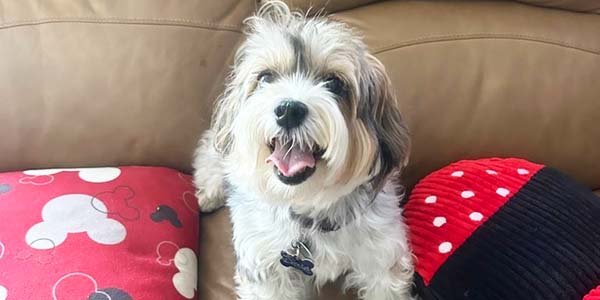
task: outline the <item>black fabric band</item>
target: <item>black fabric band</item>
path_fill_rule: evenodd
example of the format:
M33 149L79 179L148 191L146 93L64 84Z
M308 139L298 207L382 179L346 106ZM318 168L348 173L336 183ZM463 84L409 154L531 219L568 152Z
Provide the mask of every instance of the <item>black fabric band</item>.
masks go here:
M424 299L452 300L457 299L490 300L552 300L579 300L591 290L600 284L600 199L583 186L575 182L556 170L549 168L543 168L527 184L494 215L471 235L467 240L439 269L422 295ZM423 287L422 281L417 280L417 285Z

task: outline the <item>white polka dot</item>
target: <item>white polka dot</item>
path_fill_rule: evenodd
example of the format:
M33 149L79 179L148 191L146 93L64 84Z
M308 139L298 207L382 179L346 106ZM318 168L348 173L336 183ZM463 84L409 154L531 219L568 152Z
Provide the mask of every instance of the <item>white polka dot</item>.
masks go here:
M8 294L8 290L4 287L1 284L0 286L0 300L4 300L7 299Z
M490 175L497 175L498 173L496 171L488 169L487 171L486 169L486 173Z
M469 216L469 218L473 221L477 221L477 222L482 220L483 219L483 215L479 212L472 212Z
M437 197L433 195L429 196L425 198L425 203L431 204L436 203L437 199Z
M452 249L452 244L449 242L444 242L440 244L438 248L439 252L443 254L449 253Z
M465 174L464 173L463 171L456 171L452 173L451 176L454 177L461 177Z
M517 173L521 175L525 175L529 174L529 171L525 169L522 168L518 168L517 171Z
M444 225L447 221L445 217L437 216L439 217L434 218L433 223L434 226L436 227L440 227Z
M498 188L496 191L497 194L503 197L505 197L511 192L508 189L504 188Z
M468 190L461 192L461 197L467 199L472 197L476 195L475 194L473 191Z

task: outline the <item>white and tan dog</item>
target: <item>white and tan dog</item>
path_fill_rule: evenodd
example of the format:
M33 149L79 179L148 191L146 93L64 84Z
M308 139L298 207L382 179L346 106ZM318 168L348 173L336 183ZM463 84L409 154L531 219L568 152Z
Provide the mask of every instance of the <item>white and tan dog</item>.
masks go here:
M230 208L237 262L236 279L239 300L277 300L310 299L315 291L325 283L345 274L345 288L356 288L361 299L376 300L410 299L413 271L413 264L395 186L390 178L408 159L409 137L396 104L389 80L381 63L369 53L360 38L345 25L322 17L309 17L292 11L280 1L269 1L248 21L247 39L237 52L233 68L224 94L217 103L212 126L200 142L195 161L197 193L202 211L212 211L226 203Z

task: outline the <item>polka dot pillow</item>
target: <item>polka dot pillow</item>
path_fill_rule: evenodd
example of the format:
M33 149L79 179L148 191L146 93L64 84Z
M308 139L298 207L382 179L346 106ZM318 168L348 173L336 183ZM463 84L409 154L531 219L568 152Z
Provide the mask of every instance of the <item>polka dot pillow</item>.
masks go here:
M600 299L597 287L600 283L600 199L589 190L555 169L519 159L495 159L490 159L458 162L435 172L423 179L413 190L405 206L404 215L410 231L410 242L416 258L416 278L417 288L423 299L527 300L534 299Z
M190 177L170 169L150 167L122 167L115 168L59 169L0 173L0 276L0 300L44 299L61 300L86 299L90 300L173 299L191 299L196 296L197 274L198 210Z

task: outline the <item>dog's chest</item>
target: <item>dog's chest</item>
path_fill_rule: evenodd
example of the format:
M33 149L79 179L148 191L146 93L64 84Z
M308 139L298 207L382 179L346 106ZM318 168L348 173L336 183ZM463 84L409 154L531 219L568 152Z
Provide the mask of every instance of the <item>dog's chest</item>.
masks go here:
M321 234L312 238L311 251L313 252L315 280L317 284L321 285L328 281L332 281L336 279L351 268L351 249L344 247L345 243L338 241L344 238L345 232L330 232L332 233Z
M282 252L294 254L298 252L300 260L308 260L313 274L306 277L314 277L315 282L320 285L328 281L332 281L336 279L351 268L351 256L355 251L355 240L349 232L348 228L327 232L309 230L300 226L296 223L291 223L287 229L291 237L295 237L289 241L290 245ZM302 267L295 268L287 266L290 272L296 272L305 273ZM300 251L294 251L294 244L301 244ZM307 251L302 251L304 246Z
M343 228L337 231L329 232L309 232L295 221L285 215L287 211L277 212L252 209L235 204L230 206L233 225L234 241L238 259L244 260L246 265L253 265L258 261L267 265L275 266L282 272L296 272L305 276L307 280L314 279L316 283L325 282L336 279L341 274L349 269L350 261L347 233L349 228ZM300 259L309 259L314 265L311 276L303 274L302 267L298 268L291 267L292 259L283 253L294 254L293 243L302 242L311 254L302 253ZM262 269L260 265L254 265L258 269ZM253 214L247 213L253 210Z
M357 258L365 255L361 250L364 246L364 241L370 239L363 234L371 227L369 222L359 222L354 218L350 221L338 222L340 228L330 231L307 229L298 219L291 216L289 207L274 207L256 199L250 199L245 195L236 193L228 200L233 226L234 242L237 256L240 263L251 271L266 269L286 273L296 273L309 280L313 280L318 286L336 279L341 275L351 270L353 261ZM313 276L304 275L303 265L297 269L292 266L293 261L283 256L282 252L286 252L293 254L291 247L294 242L303 242L308 248L311 254L309 258L314 265L311 269Z

